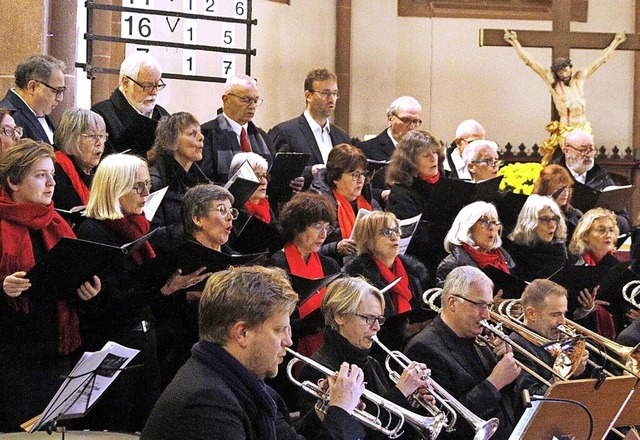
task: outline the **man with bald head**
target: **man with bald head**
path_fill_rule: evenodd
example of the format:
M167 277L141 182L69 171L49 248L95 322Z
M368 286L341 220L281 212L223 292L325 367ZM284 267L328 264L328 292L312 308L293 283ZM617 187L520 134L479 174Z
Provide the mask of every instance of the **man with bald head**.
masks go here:
M469 172L466 164L462 157L465 148L473 141L478 140L485 139L486 132L483 126L475 120L470 119L464 121L459 124L456 130L456 138L446 152L446 157L443 164L445 173L448 177L463 180L471 180L471 176Z
M469 143L463 152L462 157L473 182L478 182L496 177L499 169L502 163L499 159L498 152L498 146L494 141L484 140L476 140Z

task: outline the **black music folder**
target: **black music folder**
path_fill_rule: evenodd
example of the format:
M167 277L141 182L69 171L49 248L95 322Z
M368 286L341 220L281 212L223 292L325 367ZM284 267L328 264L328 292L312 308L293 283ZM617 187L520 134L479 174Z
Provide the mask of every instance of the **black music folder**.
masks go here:
M232 233L229 239L229 246L233 249L243 254L249 254L262 252L266 250L271 255L284 247L285 241L277 227L273 224L268 224L249 214L245 211L241 211L238 219L233 222L233 226Z
M481 270L494 282L494 294L498 292L498 290L502 290L503 292L502 298L507 299L516 299L520 298L522 293L528 284L527 282L509 273L503 271L493 266L487 266Z
M445 192L449 194L450 199L456 199L460 201L465 205L477 201L493 202L498 192L503 176L498 176L493 178L478 182L474 182L470 181L441 177L438 182L438 191Z
M114 148L128 148L133 151L128 154L142 154L152 148L155 138L155 134L159 121L150 118L142 115L136 114L130 122L126 125L118 138L110 141Z
M572 205L576 208L584 212L596 207L601 207L616 212L628 207L633 195L634 187L630 185L609 187L601 191L590 187L579 182L574 182L573 190Z
M423 308L415 308L405 312L387 317L383 327L387 328L394 327L403 327L405 322L414 323L429 321L437 316L437 313L429 309Z
M298 304L298 307L305 303L321 289L329 284L336 279L343 275L340 271L334 274L319 278L311 279L299 276L289 273L288 275L293 289L300 297Z
M278 152L275 156L274 161L269 171L272 179L267 186L267 191L270 201L277 202L281 202L289 200L292 196L292 191L289 185L290 181L297 177L302 176L304 169L307 164L310 157L309 153L283 152Z
M503 226L503 233L507 234L511 232L517 223L517 218L528 198L528 195L524 194L510 192L503 192L499 194L495 201L499 219Z
M234 202L232 206L237 209L241 209L260 185L260 183L255 181L245 179L240 177L236 177L228 182L225 186L234 197Z

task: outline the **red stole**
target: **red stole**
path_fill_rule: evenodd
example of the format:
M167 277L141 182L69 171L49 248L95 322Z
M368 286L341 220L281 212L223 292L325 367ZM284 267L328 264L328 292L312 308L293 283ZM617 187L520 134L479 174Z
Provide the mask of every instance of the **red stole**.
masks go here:
M60 151L56 151L56 161L61 167L65 173L70 179L72 186L79 196L83 204L87 205L89 197L89 190L82 180L75 167L71 159L64 153Z
M245 204L245 208L249 213L265 223L269 224L271 222L270 205L267 198L261 198L257 204L247 201Z
M306 264L301 254L293 242L289 242L284 247L284 251L290 272L294 275L306 278L313 279L324 277L324 272L317 252L312 252ZM299 307L299 312L300 318L303 318L320 307L326 288L322 288L306 302Z
M143 214L136 214L113 220L105 220L105 224L111 229L117 232L125 238L128 242L132 242L142 237L149 232L150 224ZM147 241L131 254L134 261L140 265L145 261L155 257L155 253L149 242Z
M37 230L41 232L46 249L50 250L62 237L76 238L69 225L55 212L53 203L47 206L34 203L15 203L4 190L0 190L0 276L4 277L19 271L29 271L35 264L29 229ZM65 299L56 302L56 309L58 321L58 350L60 354L67 355L81 346L78 317L76 312ZM30 310L30 298L24 294L14 298L9 299L16 312L28 314Z
M434 184L438 182L440 177L440 173L439 172L434 176L428 176L420 174L419 177L426 182L432 184Z
M602 258L603 257L598 257L596 254L589 250L583 254L583 258L587 266L595 266L599 263Z
M376 258L373 258L384 281L387 285L399 277L403 277L395 286L391 288L391 295L396 313L400 314L411 310L410 300L412 299L412 293L409 287L409 280L405 268L397 255L390 270Z
M337 211L338 222L341 231L342 239L348 239L351 235L352 230L355 222L356 216L349 201L335 190L331 190L336 200L338 208ZM358 210L363 209L372 210L371 206L362 195L357 197L356 202Z
M482 252L465 243L461 243L464 250L465 250L478 266L481 269L487 266L492 266L504 272L508 273L510 272L503 254L499 249L494 249L488 252Z

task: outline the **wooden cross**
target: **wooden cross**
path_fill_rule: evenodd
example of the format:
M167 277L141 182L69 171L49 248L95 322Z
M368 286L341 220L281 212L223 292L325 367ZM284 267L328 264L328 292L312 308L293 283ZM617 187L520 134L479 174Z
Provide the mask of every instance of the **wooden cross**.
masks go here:
M613 40L615 33L570 32L571 10L571 1L565 0L552 0L552 31L546 31L516 30L520 44L524 47L552 48L552 61L559 57L569 57L571 49L605 49ZM640 113L634 110L640 109L640 68L636 62L634 89L633 143L634 147L640 145ZM504 29L480 29L480 46L511 46L504 39ZM627 39L615 50L640 50L640 36L636 34L627 34ZM555 107L552 102L552 120L559 120Z

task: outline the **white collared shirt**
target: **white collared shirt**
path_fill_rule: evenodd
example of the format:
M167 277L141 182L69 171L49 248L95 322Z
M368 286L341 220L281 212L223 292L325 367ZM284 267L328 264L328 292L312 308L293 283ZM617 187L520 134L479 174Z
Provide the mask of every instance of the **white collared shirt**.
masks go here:
M248 138L248 122L242 126L223 112L223 114L227 121L229 125L235 133L237 136L238 142L241 146L241 132L242 128L244 128L246 133L247 133L247 140Z
M311 116L308 110L304 110L304 115L314 135L317 144L320 150L323 159L323 163L326 164L328 159L328 156L333 146L330 136L330 125L329 120L325 121L324 127L321 127Z
M584 184L586 184L586 176L587 172L584 173L580 175L576 174L572 169L567 167L569 170L574 179L578 182Z
M472 180L471 175L465 162L462 158L458 149L456 147L451 154L451 159L456 169L458 176L458 180ZM444 170L450 171L448 161L445 157L444 164Z
M397 147L398 143L393 136L391 132L390 128L387 129L387 134L390 139L391 139L394 146L395 147Z

